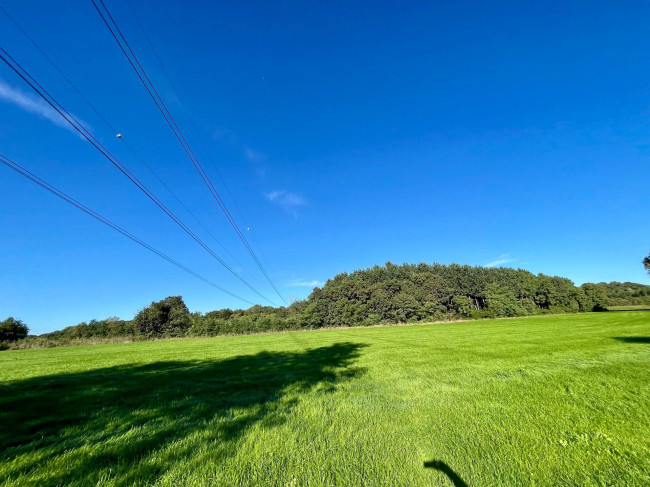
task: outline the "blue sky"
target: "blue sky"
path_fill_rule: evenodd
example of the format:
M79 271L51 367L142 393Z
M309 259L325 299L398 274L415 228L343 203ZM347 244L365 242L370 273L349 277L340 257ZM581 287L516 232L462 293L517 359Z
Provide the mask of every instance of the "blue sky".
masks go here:
M431 262L511 266L570 278L576 283L618 280L650 283L639 261L649 252L650 106L648 2L206 2L160 2L131 0L175 87L170 86L126 0L105 1L241 226L283 295L301 298L333 275L386 262ZM268 298L279 301L236 237L88 0L63 2L7 0L3 5L121 134L119 140L0 11L1 45L215 250ZM0 172L0 319L13 314L38 334L94 318L131 318L141 307L169 295L182 295L192 311L247 306L176 268L61 201L3 166ZM70 131L5 65L0 66L0 152L182 263L247 299L260 301L188 237L89 144ZM229 251L223 251L125 146L126 140Z

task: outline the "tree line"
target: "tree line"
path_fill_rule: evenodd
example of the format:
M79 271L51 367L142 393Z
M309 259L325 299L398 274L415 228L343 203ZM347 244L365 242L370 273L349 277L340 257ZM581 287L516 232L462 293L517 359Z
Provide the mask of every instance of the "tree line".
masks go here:
M171 337L206 336L333 327L368 326L378 324L525 316L553 313L569 313L607 310L607 306L650 304L650 286L632 283L591 283L575 286L569 279L541 274L535 275L523 269L475 267L465 265L417 264L396 265L389 262L384 265L337 275L321 288L315 288L306 300L297 301L287 307L253 306L247 309L222 309L204 313L190 312L181 296L171 296L141 309L132 320L122 320L116 317L82 323L36 337L27 336L27 325L13 318L0 323L0 341L6 347L51 346L95 340L124 339L132 340Z

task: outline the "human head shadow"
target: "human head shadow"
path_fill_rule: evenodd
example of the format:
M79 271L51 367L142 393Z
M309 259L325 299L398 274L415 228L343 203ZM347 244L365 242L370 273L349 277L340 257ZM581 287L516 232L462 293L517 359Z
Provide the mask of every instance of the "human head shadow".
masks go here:
M432 461L424 462L424 468L432 468L440 471L446 475L454 485L456 487L468 487L468 486L459 475L455 472L445 463L441 461L433 460Z
M130 485L152 482L167 471L170 463L181 461L186 464L198 461L195 452L197 448L210 448L211 460L225 458L236 453L236 442L256 422L268 429L284 422L303 393L314 389L323 393L332 392L338 383L362 374L363 370L352 365L364 344L338 343L333 345L299 352L266 352L212 361L171 361L140 365L118 366L84 372L37 377L0 386L0 462L9 465L7 478L0 478L0 484L37 471L43 479L38 485L64 485L72 479L79 483L90 485L109 476L115 484ZM63 462L66 468L48 468L48 462Z
M626 337L613 337L614 339L627 343L633 343L650 344L650 336L628 336Z

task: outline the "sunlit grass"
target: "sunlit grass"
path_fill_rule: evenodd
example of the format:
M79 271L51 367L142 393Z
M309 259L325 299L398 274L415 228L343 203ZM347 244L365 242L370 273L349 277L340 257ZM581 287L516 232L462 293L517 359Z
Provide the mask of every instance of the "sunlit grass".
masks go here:
M650 485L650 312L634 311L443 324L352 329L0 352L0 485L417 485Z
M621 311L642 310L650 310L650 305L622 305L620 306L610 306L609 305L608 310L613 311Z

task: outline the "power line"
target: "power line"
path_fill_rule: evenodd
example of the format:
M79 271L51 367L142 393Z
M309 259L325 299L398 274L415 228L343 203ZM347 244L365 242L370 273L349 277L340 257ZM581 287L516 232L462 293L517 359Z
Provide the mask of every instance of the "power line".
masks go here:
M174 214L107 149L72 115L26 71L14 58L10 56L4 48L0 47L0 58L20 77L45 101L60 115L83 137L87 140L107 159L134 184L194 240L233 275L255 293L267 301L272 302L253 287L245 280L197 236Z
M175 215L109 151L72 115L26 71L4 48L0 47L0 58L17 74L44 100L80 134L89 142L157 205L178 225L211 255L216 260L243 283L266 301L272 302L254 288L245 280L198 237Z
M172 115L167 108L164 102L143 67L116 23L110 12L102 0L98 0L101 7L96 0L92 0L93 4L115 41L147 91L183 149L229 222L266 279L280 298L286 305L286 299L282 296L257 256L241 231L239 227L196 156Z
M175 260L164 253L143 241L129 232L81 203L45 181L10 159L0 153L0 162L43 188L58 197L128 238L188 273L194 276L208 284L233 297L252 305L253 303L225 289L201 275Z
M110 123L88 99L74 84L57 65L46 53L21 26L6 10L5 8L0 5L0 9L6 16L21 32L32 44L40 53L54 68L72 88L107 126L111 129L114 134L118 132Z
M106 26L147 91L183 149L222 210L227 219L263 274L280 298L286 303L285 299L280 293L257 256L239 228L236 222L214 186L170 112L133 51L103 1L99 0L106 14L105 16L96 1L92 0L95 7Z
M185 103L163 62L163 61L146 30L131 1L126 0L139 28L151 49L160 67L162 72L188 119L200 143L208 157L212 167L216 173L236 211L245 227L251 228L247 220L234 197L226 180L217 166L214 155L209 148L196 123ZM266 258L264 252L254 234L254 233L249 234L261 253L262 258Z
M229 186L215 163L215 159L208 147L195 122L174 83L159 54L138 15L130 0L126 0L133 15L142 33L150 47L162 71L178 101L187 116L191 125L207 155L212 167L223 185L241 220L244 224L244 226L249 227L248 223L231 192Z
M8 12L0 4L0 9L6 16L21 32L68 84L84 101L115 135L118 131L103 115L95 106L81 91L65 74L62 70L51 58ZM131 152L151 173L172 196L185 210L206 232L238 265L243 267L234 256L210 231L183 202L177 195L163 180L155 171L135 150L126 139L122 142Z

